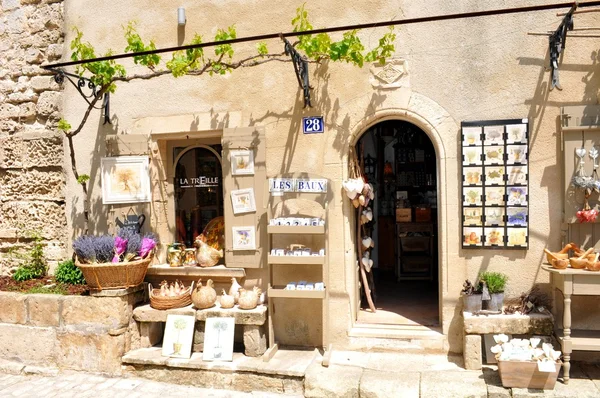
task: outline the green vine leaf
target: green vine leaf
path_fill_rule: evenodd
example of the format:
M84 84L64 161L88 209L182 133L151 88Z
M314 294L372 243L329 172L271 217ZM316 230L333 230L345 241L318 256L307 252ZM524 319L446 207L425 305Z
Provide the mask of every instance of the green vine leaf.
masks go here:
M90 176L86 174L81 174L77 179L78 184L83 184L87 183L90 179Z
M167 62L166 66L170 70L174 77L179 77L187 74L190 70L197 69L205 62L203 48L196 48L192 49L188 49L184 51L183 50L174 52L171 60ZM202 38L200 35L196 34L190 44L202 44Z
M378 46L371 51L364 57L367 62L371 62L378 61L381 65L385 64L387 58L391 57L395 51L395 47L394 43L396 39L396 35L394 32L394 28L392 25L389 32L383 35L379 40Z
M58 122L57 125L58 130L60 130L64 132L66 134L70 131L72 127L66 120L61 118Z
M155 42L151 40L146 47L136 29L136 22L130 21L124 29L125 33L125 38L128 44L124 51L127 52L131 52L135 53L140 52L156 50ZM133 58L135 64L140 64L146 66L153 71L158 64L159 64L161 59L159 55L154 54L147 55L135 56Z
M256 47L259 55L263 56L268 54L268 50L267 45L265 42L259 42Z

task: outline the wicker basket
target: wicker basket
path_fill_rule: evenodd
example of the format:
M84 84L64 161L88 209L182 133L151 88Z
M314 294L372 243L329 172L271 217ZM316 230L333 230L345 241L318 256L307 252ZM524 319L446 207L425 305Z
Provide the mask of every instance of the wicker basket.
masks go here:
M96 290L109 289L127 288L136 286L142 283L145 277L148 267L152 260L152 256L149 256L145 259L127 262L115 263L82 264L77 259L76 265L82 272L89 287Z
M192 303L191 294L193 287L193 282L192 285L188 287L184 293L176 297L161 297L159 294L161 289L153 289L151 284L149 284L149 288L150 306L155 309L161 310L165 310L184 307L189 305Z

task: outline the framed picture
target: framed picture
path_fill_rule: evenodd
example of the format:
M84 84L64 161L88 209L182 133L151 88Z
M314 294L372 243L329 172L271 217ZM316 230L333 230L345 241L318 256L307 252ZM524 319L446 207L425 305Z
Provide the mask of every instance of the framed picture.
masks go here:
M464 150L463 157L463 165L482 165L481 157L482 153L482 148L480 147L466 147L462 149Z
M233 353L234 340L235 318L229 317L210 317L206 319L204 340L203 357L203 361L232 361Z
M510 206L527 205L527 187L508 187L506 192L507 196L507 205Z
M504 126L484 126L484 134L485 138L484 143L486 145L503 145L504 143L503 137L504 133Z
M101 158L101 166L102 196L103 204L134 203L150 202L151 198L151 194L149 172L149 158L146 156L122 156L120 157L109 157Z
M233 214L240 214L244 213L255 212L256 210L253 188L249 188L247 189L235 190L231 191L231 195L233 210Z
M504 208L496 208L493 207L485 209L485 226L500 226L504 225Z
M483 172L482 167L463 167L463 179L464 185L482 185L482 178Z
M507 152L508 156L507 163L510 164L527 164L527 155L528 150L527 145L507 145Z
M463 245L468 246L482 246L482 234L483 228L463 228Z
M518 124L514 125L506 125L507 133L507 144L518 143L527 143L527 124Z
M255 226L243 226L241 227L232 227L232 233L233 243L232 250L256 250L255 239Z
M486 185L504 185L504 180L505 168L502 166L495 167L486 167L485 181Z
M495 146L485 146L483 150L484 151L485 165L500 165L504 164L504 156L503 158L504 151L503 147Z
M162 348L162 356L190 359L191 356L192 344L194 332L195 316L191 315L182 315L168 314L164 334Z
M252 150L233 150L235 151L230 151L230 155L232 175L254 175L254 156Z
M507 246L511 247L518 246L523 246L521 247L527 246L528 240L528 228L509 228L507 233L508 239Z
M527 225L528 212L527 208L519 207L518 208L508 207L507 210L507 226L521 226L526 227Z
M487 187L485 191L485 206L502 206L506 203L504 201L504 196L505 192L503 187Z
M463 206L482 206L482 192L483 192L482 188L463 188Z
M528 180L527 177L527 166L523 165L523 166L507 166L508 181L508 185L527 185Z
M504 228L485 228L485 246L504 246Z
M482 208L474 208L464 207L463 210L463 224L466 226L482 226Z
M463 144L468 146L471 145L477 145L481 144L481 127L463 127L462 131L463 135Z

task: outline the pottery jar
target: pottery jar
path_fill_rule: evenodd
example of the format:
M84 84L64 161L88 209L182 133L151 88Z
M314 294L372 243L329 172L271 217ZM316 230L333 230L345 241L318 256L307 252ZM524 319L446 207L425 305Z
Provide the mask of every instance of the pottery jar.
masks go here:
M256 308L262 292L261 289L255 286L251 291L243 289L240 289L240 296L238 302L238 306L240 309L244 309L248 310Z
M223 288L222 290L222 295L220 296L220 300L219 300L221 308L230 309L228 308L233 308L235 304L235 300L233 296L227 294Z
M200 279L196 287L192 293L192 301L195 307L199 309L203 309L212 307L216 303L217 297L216 291L213 287L213 283L211 279L208 280L206 286L202 286L201 279Z

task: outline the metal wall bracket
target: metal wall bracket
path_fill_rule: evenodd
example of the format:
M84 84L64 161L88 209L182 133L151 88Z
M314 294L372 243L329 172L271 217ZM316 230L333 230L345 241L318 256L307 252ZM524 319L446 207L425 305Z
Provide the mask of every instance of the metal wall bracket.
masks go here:
M110 97L108 92L101 94L99 92L99 87L94 84L90 79L74 74L66 72L62 70L56 70L50 69L50 71L54 73L54 80L61 85L65 80L65 78L75 87L83 99L91 106L93 100L101 96L102 101L102 105L93 107L96 109L103 109L104 117L103 124L111 124L109 112L110 108ZM84 92L85 88L89 93Z
M298 82L300 87L303 91L304 103L304 108L313 106L311 102L311 96L310 91L312 88L309 83L308 66L308 61L306 57L301 55L293 46L288 40L283 37L282 38L285 44L284 48L286 55L290 55L292 59L294 68Z
M559 59L560 55L566 46L567 31L572 31L574 27L573 16L574 13L577 8L577 3L575 3L564 17L560 25L549 37L550 68L551 72L551 83L550 90L555 88L562 90L559 80Z

